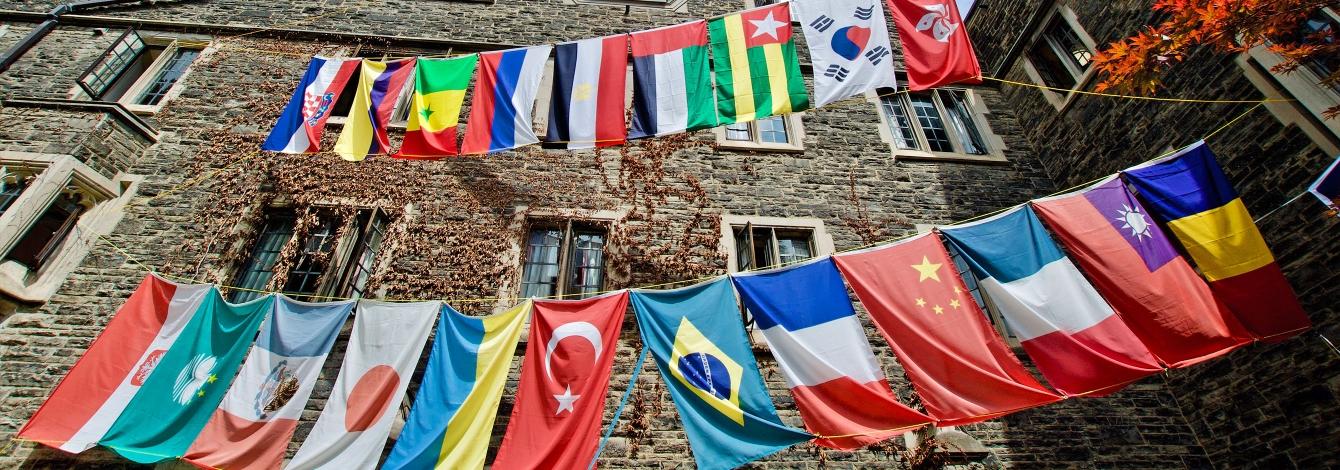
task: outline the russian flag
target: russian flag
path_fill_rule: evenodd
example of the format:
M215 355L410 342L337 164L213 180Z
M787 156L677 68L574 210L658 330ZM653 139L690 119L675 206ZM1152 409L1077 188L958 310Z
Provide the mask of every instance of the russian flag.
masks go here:
M826 257L801 264L731 276L740 297L760 328L791 390L807 430L815 435L844 437L820 437L814 442L829 448L851 450L892 437L933 422L931 418L898 402L874 356L863 327L854 310L842 279L831 258Z
M303 78L262 147L265 150L286 153L318 153L321 135L331 111L350 78L358 68L361 60L356 58L340 59L313 57Z
M560 44L555 47L554 78L546 141L561 144L564 148L573 149L600 147L622 144L626 141L625 114L624 110L628 55L628 35L619 35Z
M1052 240L1030 207L1022 206L982 221L946 228L941 231L968 261L982 288L995 304L1041 373L1054 388L1070 396L1100 396L1113 393L1131 382L1163 370L1146 347L1105 301Z
M544 45L533 47L481 54L478 72L466 134L462 146L462 154L480 154L497 152L539 142L533 128L531 113L547 59L553 46Z

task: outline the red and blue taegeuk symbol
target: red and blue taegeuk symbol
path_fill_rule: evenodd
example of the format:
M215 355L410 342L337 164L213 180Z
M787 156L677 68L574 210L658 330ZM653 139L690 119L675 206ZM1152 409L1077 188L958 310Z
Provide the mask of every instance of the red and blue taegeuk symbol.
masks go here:
M831 46L833 51L839 55L849 60L855 60L865 48L871 35L871 29L859 26L846 26L836 31L831 40Z

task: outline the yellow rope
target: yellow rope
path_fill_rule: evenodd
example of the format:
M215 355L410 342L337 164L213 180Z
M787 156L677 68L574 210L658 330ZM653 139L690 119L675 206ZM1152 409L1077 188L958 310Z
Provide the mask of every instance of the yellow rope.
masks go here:
M1152 97L1133 95L1123 95L1053 87L982 76L981 79L993 81L1018 86L1047 90L1065 94L1073 93L1077 94L1095 96L1140 100L1185 103L1213 103L1230 104L1235 103L1240 104L1274 102L1289 102L1296 101L1291 99L1281 100L1218 100Z

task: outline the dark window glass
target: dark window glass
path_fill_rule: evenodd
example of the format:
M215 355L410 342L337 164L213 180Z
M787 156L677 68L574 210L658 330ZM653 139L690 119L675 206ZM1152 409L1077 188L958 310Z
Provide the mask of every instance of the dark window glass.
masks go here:
M909 97L914 111L930 150L940 152L953 152L954 150L944 123L932 97L925 94L914 94Z
M1309 42L1320 33L1327 44L1336 42L1337 21L1323 10L1318 10L1308 17L1298 29L1297 42ZM1309 61L1304 65L1320 78L1325 78L1340 69L1340 54L1333 54ZM1340 84L1336 84L1334 88L1340 89Z
M254 290L259 291L264 289L274 275L273 268L283 247L293 237L294 220L289 217L277 217L270 220L265 226L255 244L250 255L240 271L233 285L247 290L233 290L228 297L229 301L235 303L246 302L261 297L264 293L249 291Z
M128 71L135 66L142 53L146 50L146 46L136 31L132 30L127 30L108 48L98 60L91 65L77 81L80 87L93 99L103 99L112 85Z
M896 96L881 96L881 103L889 122L895 144L900 149L918 149L918 143L912 128L912 124L901 100Z
M577 294L577 298L584 298L600 291L603 287L603 259L604 235L593 233L578 233L575 237L571 275L570 293Z
M385 236L386 220L377 213L371 215L366 227L360 226L358 235L358 242L351 256L351 264L345 287L340 295L352 298L362 298L367 281L373 270L376 259Z
M357 89L361 74L361 69L357 69L349 79L335 104L331 109L330 114L331 117L347 117L357 93Z
M775 266L779 263L776 259L773 242L773 232L771 228L754 228L754 233L753 244L755 269L761 269Z
M61 194L48 208L29 229L27 233L19 240L5 258L15 261L34 271L39 270L58 250L74 227L79 216L84 208L72 195Z
M1057 50L1059 54L1066 57L1077 72L1083 73L1088 67L1092 60L1092 53L1065 19L1057 18L1052 23L1045 35Z
M330 263L330 253L334 246L339 226L338 221L332 217L323 217L318 222L317 226L312 228L308 235L298 259L289 273L283 292L291 296L300 297L316 294L322 277Z
M191 50L177 49L169 60L157 74L152 83L147 86L135 102L141 105L157 105L200 53L198 50Z
M547 297L555 294L558 283L558 277L560 269L560 251L563 239L563 230L539 229L532 231L527 246L527 257L523 269L522 298L537 297Z
M726 140L747 141L752 141L752 137L750 133L749 123L738 123L734 124L730 124L726 126Z
M1076 85L1076 81L1062 63L1060 58L1048 43L1044 40L1039 40L1034 45L1029 55L1031 62L1047 86L1060 89L1073 89Z
M789 143L785 122L785 116L774 116L761 120L757 121L760 133L760 141L768 143Z
M4 213L18 198L26 187L29 179L22 177L17 177L15 183L0 181L0 214Z
M974 273L972 272L969 264L965 257L951 244L945 244L947 249L959 275L964 282L977 305L984 313L988 319L1004 336L1014 338L1012 331L1004 321L998 321L996 317L990 312L980 291L980 286Z
M987 153L984 145L972 117L964 96L961 92L948 90L939 90L938 92L947 115L964 153L980 155Z
M813 257L813 249L810 232L791 229L775 229L770 227L751 227L752 231L752 240L745 238L746 229L737 229L735 238L737 259L737 270L763 269L805 260ZM752 256L749 254L752 247Z

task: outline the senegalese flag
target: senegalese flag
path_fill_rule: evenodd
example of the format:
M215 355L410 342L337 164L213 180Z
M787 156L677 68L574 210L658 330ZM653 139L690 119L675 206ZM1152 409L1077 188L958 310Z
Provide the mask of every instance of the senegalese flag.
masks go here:
M736 13L709 21L710 39L715 73L718 112L720 125L751 121L765 117L803 111L810 107L802 79L793 36L789 2Z
M415 74L415 86L411 101L411 108L405 136L401 148L394 158L415 159L430 159L458 155L457 138L457 126L465 92L478 60L478 55L447 59L419 59Z

